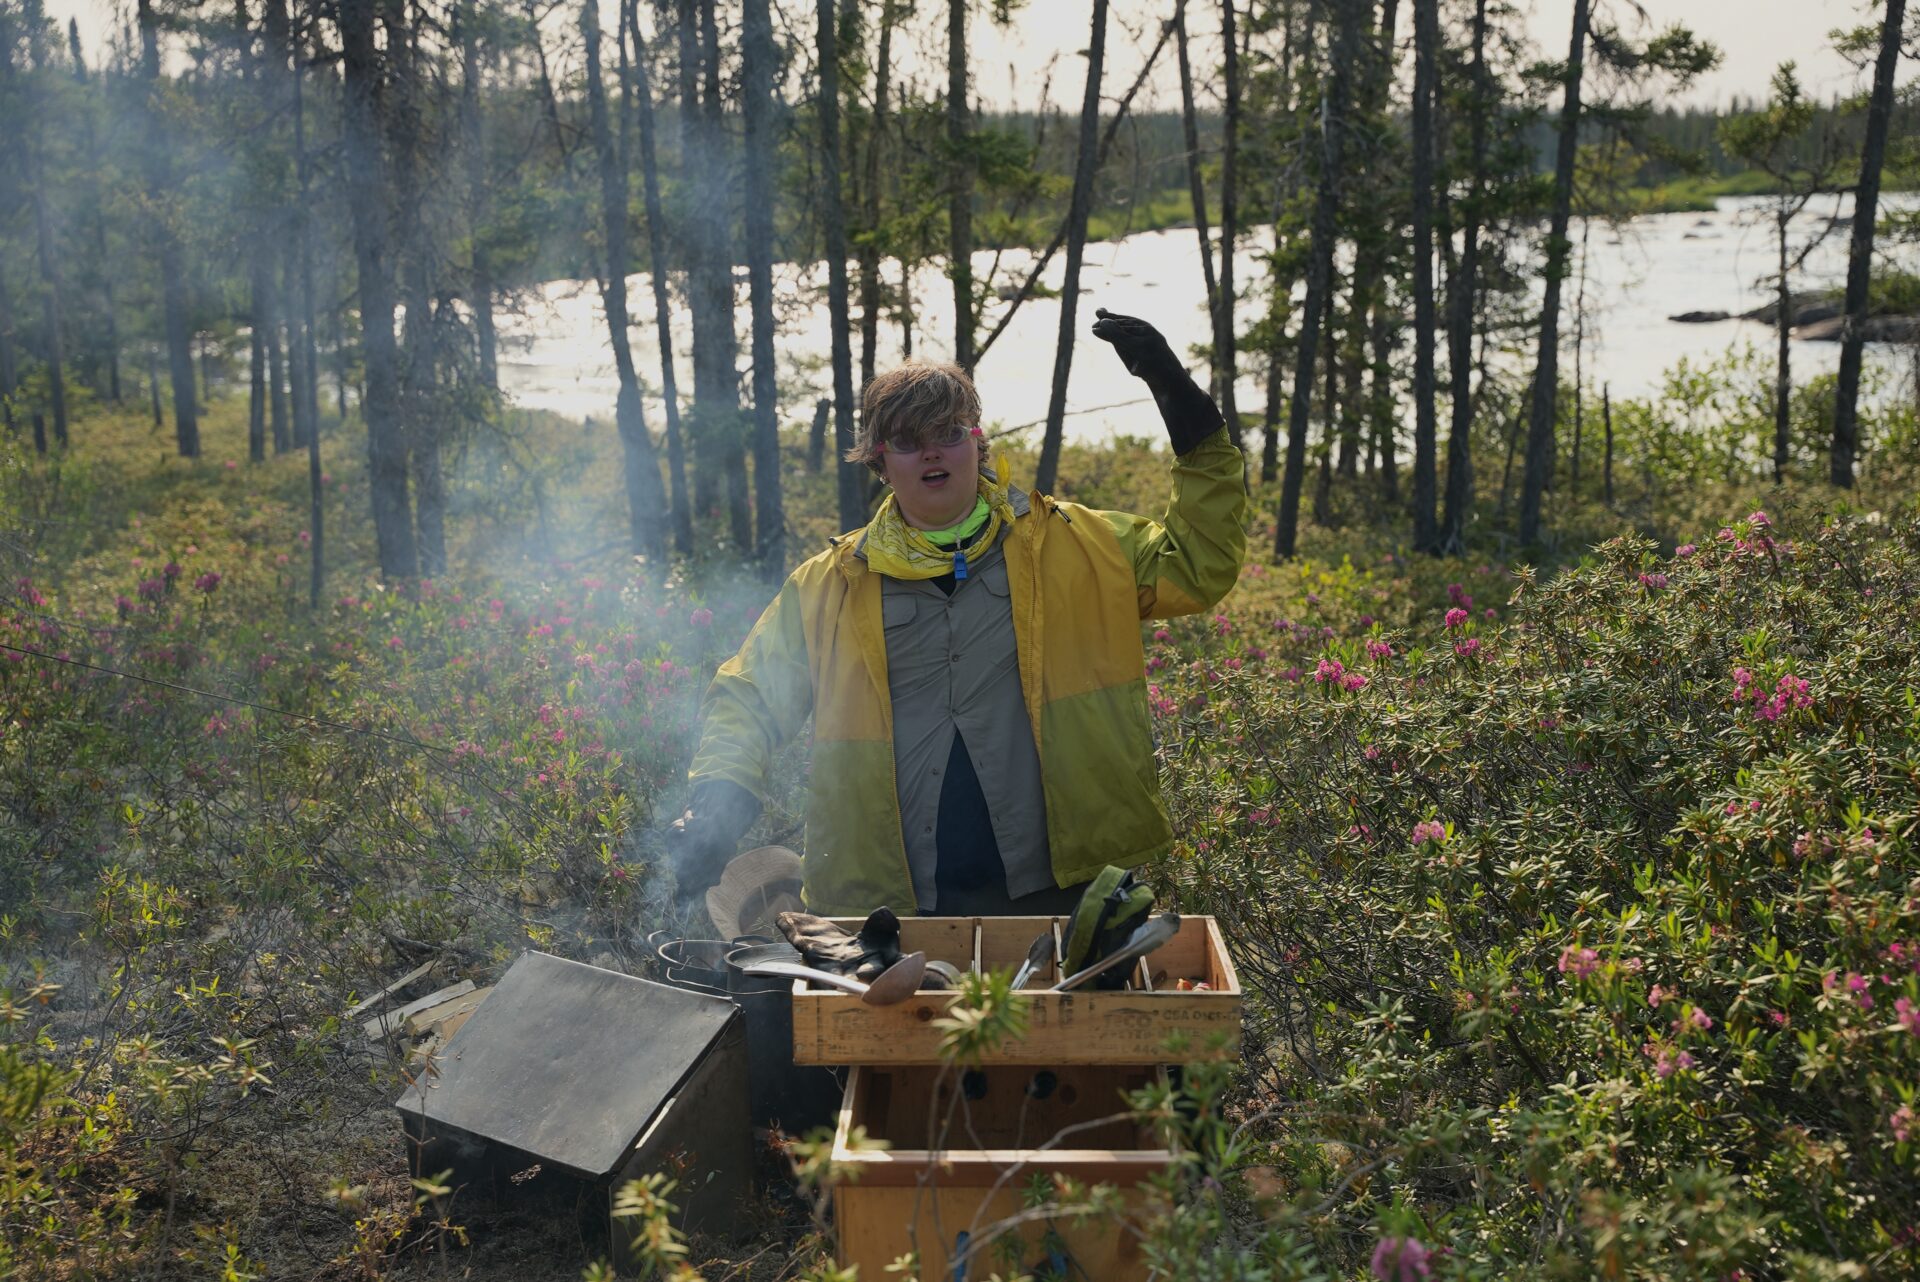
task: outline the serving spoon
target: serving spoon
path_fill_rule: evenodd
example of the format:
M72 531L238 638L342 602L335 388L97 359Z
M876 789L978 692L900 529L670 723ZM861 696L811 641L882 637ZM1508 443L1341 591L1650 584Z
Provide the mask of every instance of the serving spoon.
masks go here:
M917 951L903 956L868 983L846 976L790 962L762 961L741 968L747 974L803 979L857 995L866 1005L883 1006L901 1003L917 992L927 967L926 954Z

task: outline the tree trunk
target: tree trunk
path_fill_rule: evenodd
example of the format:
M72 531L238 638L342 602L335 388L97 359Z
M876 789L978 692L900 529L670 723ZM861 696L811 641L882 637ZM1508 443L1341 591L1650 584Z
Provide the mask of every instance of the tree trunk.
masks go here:
M142 75L147 87L146 189L152 210L149 216L161 284L162 306L173 393L177 451L184 457L198 457L200 449L186 282L180 245L172 223L171 205L175 196L170 165L170 141L166 132L158 47L158 20L151 0L137 0L137 14L142 43Z
M719 125L717 36L710 44L705 37L713 19L713 0L699 0L698 5L682 4L681 38L684 147L682 160L692 171L690 184L693 201L687 235L690 256L688 293L692 320L694 384L695 507L704 512L717 506L740 432L732 283L728 247L727 154ZM750 551L752 531L749 517L741 529L731 491L728 496L731 531L742 554ZM700 92L703 72L710 91L709 103L703 105Z
M1610 406L1610 385L1603 383L1602 407L1604 440L1603 483L1603 500L1610 509L1614 502L1614 484L1613 479L1614 465L1614 438Z
M436 350L429 254L425 241L421 180L425 163L419 128L429 106L423 88L419 22L409 22L408 0L385 0L384 21L387 34L388 86L382 102L384 131L393 157L392 205L404 324L402 329L399 408L414 489L414 512L419 572L428 579L445 574L444 508L445 498L440 455L440 416L435 402Z
M271 440L276 454L288 452L293 446L288 404L286 359L280 317L279 301L274 291L272 266L268 262L263 273L268 283L268 294L264 308L266 327L263 338L268 364L268 385Z
M268 387L267 382L266 334L267 324L263 304L266 288L261 279L263 267L260 250L256 248L252 270L250 314L248 433L249 459L253 462L263 462L266 456Z
M624 24L634 47L630 65L633 83L624 90L632 95L638 122L649 251L649 271L660 355L674 544L680 555L691 555L693 548L692 509L688 493L685 454L677 387L668 282L669 265L665 241L666 222L661 200L657 161L656 126L647 49L639 27L636 0L624 0Z
M1399 497L1396 421L1391 355L1392 347L1392 331L1382 303L1377 302L1370 321L1369 336L1372 352L1372 365L1370 385L1370 409L1381 458L1381 496L1389 503L1397 502Z
M833 0L816 0L816 45L820 73L818 113L821 153L821 212L828 267L839 525L849 531L866 523L866 503L861 485L868 469L845 461L844 455L854 447L852 367L844 212L842 206L837 29Z
M1275 534L1275 558L1290 559L1295 555L1300 497L1304 477L1318 339L1332 276L1341 171L1344 160L1345 111L1350 71L1359 22L1359 0L1329 0L1334 7L1335 29L1321 142L1321 164L1312 219L1308 281L1298 342L1290 407L1287 461Z
M1198 239L1210 326L1210 335L1216 357L1213 363L1215 394L1219 395L1218 374L1221 367L1216 354L1221 350L1219 288L1216 277L1206 195L1201 170L1201 158L1186 19L1186 0L1177 0L1174 17L1177 58L1180 78L1183 139L1186 155L1186 168L1195 228Z
M1315 524L1329 529L1334 525L1331 497L1337 438L1341 435L1337 322L1337 295L1330 288L1324 323L1322 346L1325 362L1325 387L1322 436L1319 454L1312 517Z
M115 278L108 247L103 181L107 162L98 140L93 103L83 101L79 113L82 117L84 157L91 171L89 197L92 206L89 224L94 279L98 282L101 302L101 348L107 375L107 395L110 402L118 405L122 398L119 323L115 297ZM69 37L74 76L83 100L91 95L89 74L82 52L77 19L69 19ZM103 96L110 110L112 103Z
M1854 464L1859 448L1857 403L1864 362L1864 341L1878 200L1891 116L1897 67L1904 36L1905 0L1888 0L1870 100L1860 179L1855 195L1845 301L1846 316L1836 392L1835 418L1830 454L1830 482L1849 489L1854 484Z
M1067 392L1076 334L1079 285L1094 183L1108 0L1094 0L1086 79L1072 192L1070 202L1067 253L1060 305L1060 319L1047 418L1035 480L1036 489L1046 493L1054 490L1063 437Z
M971 254L973 246L972 211L975 175L968 94L967 14L971 0L948 0L948 88L946 106L949 178L949 266L955 313L954 362L970 373L976 360L974 341L975 314Z
M708 267L709 321L712 337L725 341L709 345L718 416L724 426L719 443L726 482L729 526L735 545L747 554L753 550L754 531L746 461L745 423L739 401L729 200L730 153L728 147L721 76L721 57L715 0L700 0L704 81L704 133L714 151L714 163L702 169L707 188L703 219L711 251L704 259ZM696 388L702 361L696 349Z
M1588 254L1591 219L1583 216L1580 255L1579 282L1576 293L1575 314L1573 432L1569 477L1569 495L1577 501L1583 429L1585 308Z
M1539 542L1541 507L1552 463L1558 387L1557 368L1561 288L1571 247L1568 240L1581 103L1581 86L1591 0L1574 0L1570 50L1564 78L1564 98L1558 145L1536 370L1532 389L1520 507L1518 537L1523 548L1534 549Z
M752 321L752 369L754 404L754 465L756 508L756 550L763 574L772 579L785 574L784 522L775 359L772 265L774 251L773 128L773 85L776 57L769 0L745 0L743 11L743 59L746 162L745 187L745 226Z
M419 566L409 495L408 452L399 411L399 354L394 332L394 282L387 223L388 189L378 110L381 77L374 31L374 0L339 0L343 77L343 136L348 204L352 214L365 377L361 415L367 426L370 488L380 572L389 582L417 579Z
M320 370L312 267L310 207L310 161L306 147L304 73L300 39L289 22L286 45L290 62L290 89L293 110L294 154L297 197L293 215L293 259L289 270L294 273L296 304L299 323L296 339L300 368L305 371L295 398L300 410L295 419L296 433L315 461L318 456ZM313 605L317 608L321 584L319 547L321 530L314 528L314 556ZM268 9L270 16L284 0L272 0ZM317 492L313 498L316 523L320 509Z
M4 267L0 265L0 420L9 436L18 430L14 415L13 396L18 387L18 368L15 341L15 319L10 291L7 286Z
M455 17L462 58L460 123L466 162L467 193L466 210L470 243L468 303L475 325L479 381L487 391L498 393L497 339L493 311L494 282L489 242L490 187L486 132L481 99L483 74L475 0L462 0Z
M32 200L39 263L44 286L43 307L43 352L48 382L49 405L52 413L55 442L63 449L70 444L64 362L65 358L63 290L59 269L59 254L54 244L54 235L45 188L45 176L39 163L36 144L29 143L35 171L30 178L33 188Z
M296 254L289 254L282 266L281 312L284 330L291 416L290 449L304 448L308 438L315 430L307 395L312 371L307 362L308 337L302 323L303 315L300 299L297 258Z
M628 264L628 181L614 139L601 70L598 7L594 0L582 0L580 24L584 39L587 93L593 142L598 158L604 252L600 289L619 381L615 418L623 448L624 470L629 507L631 548L637 554L663 560L667 549L666 498L650 433L646 428L638 379L629 341L626 278Z
M1269 343L1266 377L1266 391L1260 478L1263 484L1271 484L1278 477L1278 440L1283 401L1283 376L1282 345L1276 333L1275 340Z
M1784 482L1790 460L1791 440L1791 406L1790 339L1794 309L1790 288L1788 235L1790 218L1788 207L1783 203L1777 215L1778 264L1776 336L1777 360L1774 393L1774 479L1776 483Z
M1415 435L1412 486L1414 548L1420 552L1439 553L1441 543L1437 517L1437 441L1435 352L1437 324L1433 265L1434 117L1440 37L1437 0L1413 0L1415 55L1412 120L1412 206L1413 258Z
M1465 527L1474 496L1471 458L1473 334L1477 310L1479 242L1486 160L1487 87L1485 81L1486 0L1476 0L1469 78L1473 86L1469 122L1469 193L1463 207L1462 247L1459 264L1450 281L1449 310L1450 425L1444 525L1440 541L1443 554L1460 556L1465 550Z
M1234 273L1238 230L1237 213L1237 157L1240 122L1240 78L1234 0L1221 0L1224 96L1219 289L1212 301L1216 314L1214 321L1214 365L1219 405L1236 448L1241 444L1241 429L1236 400L1237 365Z
M160 391L161 383L157 353L149 351L147 364L149 384L150 406L154 429L164 428L164 416Z
M1362 387L1359 370L1364 349L1363 332L1366 314L1361 307L1361 295L1355 285L1346 314L1346 343L1341 343L1335 315L1330 307L1327 338L1330 362L1343 362L1345 379L1341 380L1330 363L1328 376L1329 415L1338 422L1338 476L1349 480L1357 478L1361 443L1361 415L1358 408ZM1336 395L1344 386L1344 397Z
M1365 84L1363 112L1387 117L1397 64L1397 30L1398 0L1386 0L1381 9L1376 38L1372 41ZM1373 334L1386 305L1385 277L1390 261L1386 252L1358 252L1355 257L1352 311L1356 330L1365 315L1368 335ZM1378 420L1379 388L1375 386L1366 399L1368 410L1369 473L1375 447L1394 436L1391 426ZM1340 474L1353 477L1358 446L1357 434L1343 436ZM1361 385L1357 372L1351 383L1351 396L1359 398ZM1390 391L1386 403L1391 413L1392 401ZM1398 234L1395 227L1388 234Z
M882 157L888 118L895 8L893 0L881 0L880 33L875 75L874 99L865 162L862 225L865 235L858 250L861 322L860 381L862 387L871 382L877 372L877 345L881 311L880 249L876 236L881 219ZM903 294L911 285L903 279Z

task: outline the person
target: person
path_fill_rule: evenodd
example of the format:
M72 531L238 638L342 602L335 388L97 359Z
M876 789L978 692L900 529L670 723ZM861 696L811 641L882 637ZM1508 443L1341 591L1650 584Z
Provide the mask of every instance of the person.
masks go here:
M1173 833L1158 788L1140 621L1205 611L1235 584L1245 550L1243 462L1210 395L1194 383L1163 337L1149 322L1100 310L1093 331L1151 391L1173 445L1172 497L1160 520L1021 492L989 467L979 398L969 375L950 363L912 362L874 378L865 389L859 436L847 459L869 465L890 488L872 520L797 567L703 697L700 741L689 772L692 800L667 837L683 897L712 885L762 807L776 756L813 717L802 884L810 912L858 917L879 906L942 915L1051 915L1071 911L1082 886L1105 866L1133 867L1170 850Z

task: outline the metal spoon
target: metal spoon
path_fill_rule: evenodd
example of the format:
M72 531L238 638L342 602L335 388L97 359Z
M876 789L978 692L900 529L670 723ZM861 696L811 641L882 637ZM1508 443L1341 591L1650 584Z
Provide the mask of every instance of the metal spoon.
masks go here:
M1053 950L1053 938L1050 930L1036 938L1030 946L1025 960L1014 976L1011 986L1014 990L1019 990L1039 967L1051 959Z
M1180 916L1174 912L1167 912L1142 924L1124 946L1093 963L1057 984L1052 991L1067 992L1078 988L1105 971L1151 953L1175 937L1180 927Z
M742 967L744 973L804 979L860 996L865 1004L876 1006L898 1004L916 993L927 966L924 952L907 954L868 983L864 983L853 978L795 963L768 961Z

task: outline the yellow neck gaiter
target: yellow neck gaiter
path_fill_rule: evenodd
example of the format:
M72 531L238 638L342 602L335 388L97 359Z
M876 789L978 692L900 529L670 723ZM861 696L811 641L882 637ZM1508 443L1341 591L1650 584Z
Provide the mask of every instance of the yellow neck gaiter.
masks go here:
M862 551L871 569L902 580L927 580L951 573L959 580L966 579L969 566L994 545L1002 529L1014 519L1007 497L1008 485L998 480L994 471L982 468L979 484L979 498L988 508L987 518L975 536L948 537L944 545L924 531L911 527L900 513L894 494L888 494L865 532ZM971 513L957 528L964 530L974 517Z

